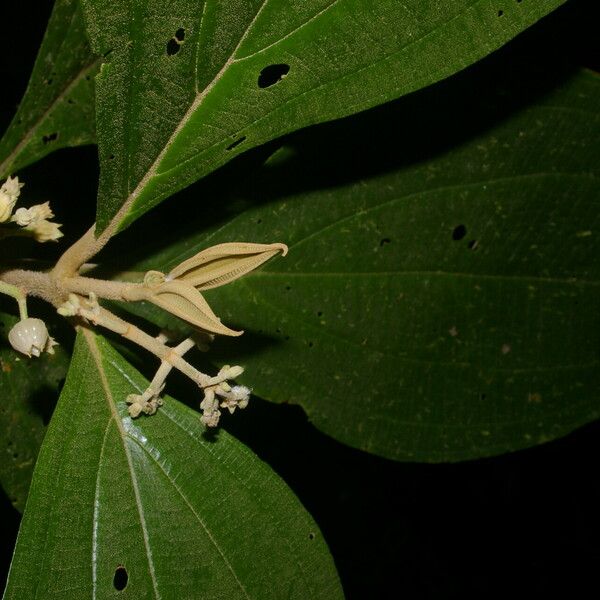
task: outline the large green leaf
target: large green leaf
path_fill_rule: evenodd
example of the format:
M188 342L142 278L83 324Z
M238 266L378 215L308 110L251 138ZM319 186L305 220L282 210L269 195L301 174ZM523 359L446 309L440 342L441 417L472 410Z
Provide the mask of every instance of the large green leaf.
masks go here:
M268 264L262 271L205 294L224 323L247 333L237 341L216 340L211 354L218 360L247 365L246 381L264 399L302 404L315 425L342 442L395 459L433 461L468 459L528 447L562 435L600 415L600 261L598 159L600 151L600 78L590 72L577 73L527 107L510 110L534 76L528 71L523 79L465 101L474 80L466 77L461 85L447 85L361 119L363 131L349 123L331 125L303 135L307 143L276 154L252 185L254 206L208 234L195 232L202 222L190 222L187 235L177 232L178 241L137 266L167 270L204 247L225 241L288 242L289 255ZM402 165L390 172L352 181L370 155ZM380 150L381 139L371 137L372 130L386 131L384 145L400 139L411 149L401 153ZM465 139L464 126L479 132ZM220 210L217 202L207 208L207 213ZM530 85L540 95L544 83ZM481 89L492 83L479 77Z
M102 339L89 332L79 334L67 381L40 452L10 572L5 598L113 598L126 582L120 598L225 598L230 599L341 598L340 586L326 544L312 519L278 477L245 447L221 430L215 438L206 437L198 415L169 397L156 416L131 421L124 400L129 393L144 388L144 379Z
M56 347L54 355L43 354L39 359L27 359L19 355L8 344L5 337L18 319L0 311L0 390L2 390L0 406L0 453L3 458L0 462L0 482L14 506L20 511L23 511L36 459L46 431L46 427L58 395L58 389L66 374L69 362L69 354L61 347Z
M223 164L239 153L295 129L357 112L431 84L454 73L485 56L564 2L564 0L508 1L499 4L496 0L418 0L366 2L362 0L308 0L302 1L237 0L233 2L186 0L133 0L118 3L111 0L82 0L88 32L95 53L108 55L97 79L97 123L101 173L97 219L102 231L111 220L121 229L157 203Z
M13 120L0 142L0 178L16 172L59 148L95 143L94 93L93 79L101 61L92 55L87 40L81 14L77 0L56 0L44 39L39 51L26 93Z

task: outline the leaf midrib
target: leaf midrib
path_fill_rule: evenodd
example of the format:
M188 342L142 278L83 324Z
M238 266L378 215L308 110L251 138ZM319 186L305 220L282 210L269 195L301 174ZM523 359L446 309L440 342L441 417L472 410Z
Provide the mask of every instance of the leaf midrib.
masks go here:
M28 145L40 126L41 126L51 113L65 98L80 82L81 80L101 62L102 58L97 58L81 69L78 73L62 90L56 97L40 117L34 122L25 135L13 150L0 165L0 176L4 177L6 168L11 166L15 159L24 148Z
M93 359L100 377L105 397L111 414L111 419L116 423L128 465L128 468L137 508L145 547L149 570L153 586L154 595L157 600L161 600L161 596L158 590L155 569L149 542L149 537L147 528L137 480L133 466L132 459L128 448L126 442L127 435L124 429L119 415L117 411L104 368L100 350L98 347L94 334L87 329L83 329L83 333Z
M252 28L269 0L264 0L256 14L247 27L233 51L213 79L196 97L180 121L159 153L135 188L127 197L121 207L111 219L102 235L110 238L118 231L122 220L127 216L132 205L141 194L149 183L158 173L158 168L171 146L193 115L227 70L234 63L244 59L235 59L236 53L247 38ZM475 6L486 0L475 0L448 20L438 24L428 31L387 55L378 60L352 72L330 81L326 84L336 82L390 58L428 37L440 29L467 13ZM289 102L325 85L321 84L288 100L283 106ZM319 17L337 3L333 2L328 8L315 15ZM198 156L195 155L185 161L181 161L176 169ZM159 174L163 175L173 169L169 169ZM245 126L252 125L262 119L257 120ZM198 34L198 40L201 34L201 29ZM213 146L218 145L222 140Z

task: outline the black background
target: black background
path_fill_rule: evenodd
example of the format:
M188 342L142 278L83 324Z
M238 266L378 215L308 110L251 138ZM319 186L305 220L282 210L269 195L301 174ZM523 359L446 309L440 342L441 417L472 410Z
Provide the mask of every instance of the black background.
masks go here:
M600 496L597 461L600 454L600 424L594 423L550 444L500 457L449 465L423 465L392 462L340 445L312 427L298 407L268 404L257 399L242 418L227 420L225 426L268 462L294 491L318 523L330 547L348 599L506 597L559 593L575 599L597 595L600 561L598 512ZM533 68L546 72L537 94L558 83L573 65L599 66L592 9L593 1L574 0L478 65L438 86L437 93L455 90L457 98L469 86L475 88L488 81ZM3 11L0 93L0 127L7 126L24 91L51 9L50 0L28 0ZM94 196L97 177L95 148L60 151L27 170L27 181L41 189L58 189L66 200L53 202L56 214L69 213L68 221L80 224L68 231L68 239L79 234L93 219L93 206L88 200ZM0 583L4 584L20 518L4 494L0 494ZM369 121L414 104L414 96L345 121L343 127L366 128ZM372 164L389 164L396 140L384 134ZM143 239L144 228L152 225L148 217L121 242L116 239L115 249ZM242 169L261 157L260 150L236 163ZM160 207L153 218L173 219L173 210ZM213 175L213 187L223 185L224 176ZM526 102L526 93L521 99L516 86L514 103ZM360 157L362 172L368 174L370 166Z

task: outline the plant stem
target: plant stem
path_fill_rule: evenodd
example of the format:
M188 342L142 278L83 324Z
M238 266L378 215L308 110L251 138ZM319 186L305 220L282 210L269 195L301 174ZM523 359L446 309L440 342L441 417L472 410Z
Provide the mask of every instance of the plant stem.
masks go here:
M26 294L21 291L18 287L4 282L0 280L0 293L7 295L13 298L17 301L19 310L20 319L23 320L28 318L28 315L26 301Z

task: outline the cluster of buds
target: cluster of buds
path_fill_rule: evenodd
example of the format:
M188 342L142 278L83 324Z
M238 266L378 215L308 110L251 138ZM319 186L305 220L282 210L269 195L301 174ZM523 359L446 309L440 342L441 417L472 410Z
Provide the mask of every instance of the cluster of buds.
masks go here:
M0 188L0 223L12 223L21 228L3 232L3 236L29 236L42 243L50 241L56 241L63 235L60 229L61 225L51 221L54 216L48 202L27 208L22 207L14 211L15 206L20 195L20 191L24 184L19 181L18 177L13 178L9 176Z
M163 403L163 401L159 394L164 387L164 383L160 389L156 391L150 386L142 395L134 394L129 394L125 402L129 405L128 408L129 415L133 418L138 418L141 414L154 415Z
M286 255L288 246L279 243L269 244L236 242L219 244L199 252L165 273L149 270L140 283L98 280L76 275L62 283L64 296L61 304L57 306L57 312L64 317L76 317L87 323L104 327L143 347L162 360L154 377L145 392L127 395L128 412L131 418L155 414L163 402L161 395L168 375L174 367L195 383L205 392L201 403L202 421L208 428L217 426L223 408L232 413L248 406L251 390L244 386L230 383L243 373L243 367L225 365L214 377L201 372L182 357L193 346L205 351L215 335L240 336L243 332L228 328L212 310L202 294L206 290L222 286L247 274L278 254ZM147 301L185 321L195 329L195 333L173 347L166 344L172 340L167 334L161 334L155 338L108 310L99 303L98 297L129 302ZM22 186L18 179L9 177L0 189L0 224L10 221L40 241L48 241L60 237L59 225L48 221L53 216L48 203L13 211ZM15 298L19 305L21 320L8 336L13 347L27 356L39 356L42 351L53 352L54 340L50 338L42 320L28 318L25 293L16 285L0 279L0 292ZM24 233L3 233L0 227L0 235L24 235Z
M227 408L231 414L238 408L243 409L248 405L251 391L249 388L240 385L230 386L227 380L233 379L242 374L244 369L239 366L233 366L225 365L219 372L215 379L222 379L219 383L204 388L204 398L201 403L200 407L203 413L201 420L207 427L217 427L221 413L220 408Z

